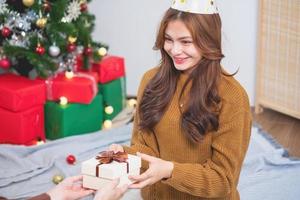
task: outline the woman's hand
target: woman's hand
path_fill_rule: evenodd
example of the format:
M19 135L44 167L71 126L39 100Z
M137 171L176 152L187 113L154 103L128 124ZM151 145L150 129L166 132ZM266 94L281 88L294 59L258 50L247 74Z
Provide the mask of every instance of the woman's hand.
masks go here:
M151 185L165 178L169 178L171 177L174 166L172 162L163 160L159 158L140 153L138 151L137 155L141 157L144 160L149 162L149 167L143 174L135 176L129 176L129 179L133 181L134 183L129 186L129 188L138 189L144 188L146 186Z
M127 190L128 188L127 184L120 187L117 187L119 183L119 179L116 180L112 181L113 182L106 185L106 186L100 189L99 189L94 198L94 200L117 200L121 198Z
M109 151L114 151L115 153L118 152L124 152L123 146L122 146L118 144L113 144L109 146Z
M69 177L65 179L60 183L54 187L54 188L47 192L51 199L60 200L72 200L79 199L86 196L90 195L90 194L94 193L94 190L92 190L86 189L82 187L82 176L72 176L74 177Z

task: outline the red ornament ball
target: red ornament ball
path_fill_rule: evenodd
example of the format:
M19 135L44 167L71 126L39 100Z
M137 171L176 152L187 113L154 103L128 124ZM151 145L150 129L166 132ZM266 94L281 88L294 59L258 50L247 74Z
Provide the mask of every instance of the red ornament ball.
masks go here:
M50 12L51 10L51 6L49 2L47 1L43 3L42 7L45 13L46 12Z
M89 56L93 53L93 49L90 47L86 47L84 50L84 54L87 56Z
M37 54L42 55L45 53L45 48L40 45L39 44L36 48L36 50L35 50Z
M5 69L6 69L10 68L11 64L10 60L7 58L3 58L1 59L0 60L0 68Z
M74 155L68 155L66 159L67 163L71 165L73 165L76 161L76 159Z
M11 33L11 30L7 27L3 27L1 32L3 37L9 37Z
M87 7L88 8L86 3L82 3L80 6L80 11L83 12L87 11Z
M67 48L68 52L72 52L76 50L76 45L72 43L69 43L67 46Z

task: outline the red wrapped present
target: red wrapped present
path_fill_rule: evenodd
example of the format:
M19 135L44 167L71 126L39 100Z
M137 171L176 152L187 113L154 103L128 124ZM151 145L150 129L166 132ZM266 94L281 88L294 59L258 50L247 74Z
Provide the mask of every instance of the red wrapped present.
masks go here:
M39 140L45 140L44 125L44 105L37 105L39 106L34 106L24 111L17 112L13 112L2 108L0 108L0 143L17 144L31 145L35 142Z
M92 67L94 71L98 71L99 75L99 82L102 83L106 83L117 79L125 76L125 69L124 58L116 56L106 56L98 63L94 63Z
M25 110L32 107L32 106L44 104L46 99L46 92L45 83L40 80L31 80L25 77L20 76L12 74L2 74L0 77L0 107L10 110L15 112Z
M75 103L90 104L96 95L98 90L97 87L97 79L96 75L92 73L87 73L79 72L74 74L75 75L71 78L67 78L64 74L59 74L46 80L47 92L47 99L50 100L56 101L60 100L61 97L66 97L69 103L70 102Z

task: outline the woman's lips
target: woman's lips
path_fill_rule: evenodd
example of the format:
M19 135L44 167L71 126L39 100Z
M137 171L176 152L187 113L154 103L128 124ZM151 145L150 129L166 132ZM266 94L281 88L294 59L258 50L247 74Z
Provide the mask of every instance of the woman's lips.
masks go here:
M177 64L183 64L186 60L186 58L174 58L174 62Z

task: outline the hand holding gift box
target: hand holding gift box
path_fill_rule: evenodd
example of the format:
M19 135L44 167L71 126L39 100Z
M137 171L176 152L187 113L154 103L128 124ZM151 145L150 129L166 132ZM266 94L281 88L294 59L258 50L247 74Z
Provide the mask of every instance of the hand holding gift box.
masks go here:
M103 187L115 179L120 178L120 182L119 185L123 185L126 184L130 185L132 183L128 178L129 175L140 175L141 159L139 156L129 155L124 152L119 152L115 153L112 151L103 151L97 156L88 160L83 162L81 166L81 172L83 175L83 187L97 190L98 189Z

